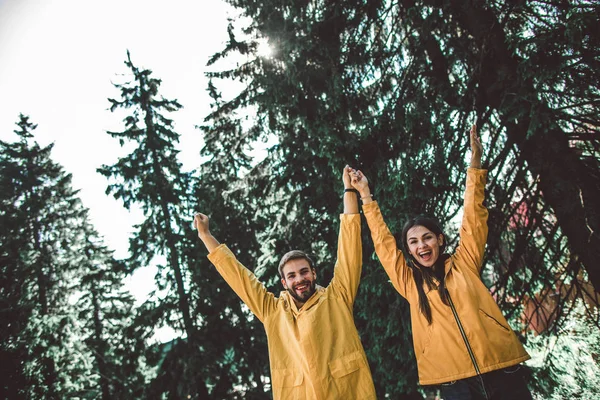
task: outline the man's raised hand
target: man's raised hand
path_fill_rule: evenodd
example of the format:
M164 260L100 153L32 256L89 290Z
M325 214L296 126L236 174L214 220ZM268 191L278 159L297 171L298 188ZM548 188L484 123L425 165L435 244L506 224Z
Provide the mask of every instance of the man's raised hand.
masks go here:
M211 235L209 228L209 218L207 215L200 213L195 213L193 225L198 231L198 236L202 241L209 252L211 252L219 246L219 242Z
M194 217L194 226L198 231L198 236L201 237L205 235L210 233L209 228L209 217L204 214L200 213L196 213Z

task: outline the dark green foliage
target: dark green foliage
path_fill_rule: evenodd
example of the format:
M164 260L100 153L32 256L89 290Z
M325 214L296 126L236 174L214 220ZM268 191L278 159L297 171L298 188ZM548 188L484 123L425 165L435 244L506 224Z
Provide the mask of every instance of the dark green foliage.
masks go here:
M201 357L197 350L199 345L197 341L197 322L192 315L186 283L188 276L182 260L182 247L185 243L183 231L188 223L183 219L187 217L185 205L188 199L189 174L182 173L175 146L179 139L179 134L173 130L173 121L162 113L176 111L182 107L177 101L164 99L158 92L161 81L152 77L150 70L137 68L132 62L128 51L126 63L133 77L133 81L114 85L120 90L121 100L110 99L112 112L125 108L129 113L123 119L125 131L119 132L107 132L113 137L117 138L122 146L130 141L138 146L112 166L105 165L97 170L111 180L106 193L111 193L129 209L135 205L141 207L146 217L130 240L130 259L126 261L130 270L158 262L159 273L156 278L157 287L161 290L166 290L166 296L154 305L148 304L155 315L160 315L159 319L147 319L143 314L139 317L152 329L158 322L166 322L175 329L186 334L188 358L183 359L185 375L181 374L173 383L175 392L166 389L171 395L184 396L191 394L196 398L206 398L208 391L200 366Z
M22 211L14 204L19 197L18 188L13 184L14 180L11 176L15 175L18 167L9 156L10 144L1 142L2 149L0 153L1 161L0 199L2 203L0 209L0 252L0 267L4 278L0 287L1 332L0 363L3 377L0 398L19 398L24 396L23 391L30 384L30 380L21 366L22 360L27 359L27 352L25 346L18 345L18 339L26 327L32 312L32 306L29 301L22 301L25 294L23 284L27 277L27 271L21 258L19 250L27 245L27 238L22 233L21 226L26 216L26 212Z
M77 305L82 337L92 354L98 378L96 384L89 390L94 392L93 398L110 399L128 399L141 397L145 384L143 373L145 372L143 354L146 346L139 328L134 325L134 298L123 289L123 280L126 275L124 263L114 260L111 252L102 245L97 233L89 226L84 226L85 237L79 252L79 264L82 269L79 287L80 294Z
M98 398L98 386L102 387L102 398L130 398L104 382L107 376L118 378L119 374L108 374L104 364L115 364L115 359L107 360L104 355L118 354L111 340L117 341L122 332L93 332L92 322L97 328L125 322L132 309L126 307L122 308L109 297L115 293L110 287L122 279L123 274L104 275L95 270L115 263L108 251L102 249L100 241L87 222L87 211L82 205L71 185L71 176L50 158L52 146L41 148L32 136L36 126L25 116L21 116L16 133L19 140L13 143L0 142L0 184L2 188L1 235L2 301L2 355L3 381L0 398ZM130 349L121 347L120 361L126 366ZM137 362L128 375L132 379L139 375L140 367ZM112 303L108 306L112 311L98 309L104 300ZM94 302L87 302L88 295L94 296ZM75 298L80 298L76 307L73 303Z
M148 300L140 309L134 325L139 329L153 329L164 324L184 334L185 339L149 349L148 358L157 368L157 374L143 395L150 398L196 398L233 399L254 394L259 398L265 395L261 378L266 377L267 354L262 326L250 318L237 298L203 255L204 248L191 227L193 197L208 198L227 182L215 171L200 171L199 177L192 178L191 174L182 172L175 146L179 136L174 130L172 120L162 114L176 111L182 106L175 101L161 98L158 91L160 80L153 78L149 70L136 68L128 55L126 63L134 78L131 82L115 85L121 92L121 100L111 100L113 112L123 107L128 113L124 120L125 128L124 132L108 132L122 143L132 142L137 146L132 153L122 158L114 165L100 167L99 172L111 179L107 192L122 200L127 208L138 205L147 217L137 228L130 242L131 258L125 262L129 269L158 262L157 287L166 293L163 298ZM229 223L243 230L248 227L236 219L245 217L237 211ZM233 162L223 165L227 168L238 168ZM207 191L192 188L199 184L203 185ZM246 232L239 237L248 237Z
M269 376L266 338L262 324L252 316L206 258L206 250L194 232L190 230L190 239L194 245L190 245L189 262L195 289L192 293L199 312L203 317L203 328L201 332L201 343L209 359L214 361L204 365L215 386L211 392L211 398L246 399L269 399L271 394L264 387L265 378ZM221 241L229 246L238 256L241 262L260 276L260 244L254 234L265 229L264 221L255 218L257 211L261 206L260 198L249 196L244 187L244 183L230 167L227 148L222 156L214 157L212 161L202 167L199 171L200 178L195 181L194 188L196 203L196 210L210 215L211 232Z
M68 244L74 239L74 229L78 221L85 213L70 183L72 177L50 159L51 146L41 148L33 139L33 132L37 126L30 122L28 117L21 115L16 132L19 141L12 143L0 142L2 191L2 275L6 278L2 286L3 312L9 312L2 319L2 352L7 358L7 376L16 378L4 382L3 389L7 396L42 398L59 398L71 392L77 385L71 385L72 377L81 372L78 366L69 367L61 357L66 354L76 356L69 344L72 339L73 321L68 299L73 290L68 281L76 269Z

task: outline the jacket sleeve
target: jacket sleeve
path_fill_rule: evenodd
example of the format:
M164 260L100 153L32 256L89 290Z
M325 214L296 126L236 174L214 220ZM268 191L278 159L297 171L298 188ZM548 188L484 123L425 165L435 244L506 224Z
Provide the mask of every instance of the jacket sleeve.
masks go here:
M373 201L363 206L363 211L370 230L376 253L381 263L389 277L393 286L403 297L407 298L407 289L412 279L411 271L406 263L405 258L402 252L398 247L395 239L384 221L379 207L377 201Z
M266 290L264 286L253 273L241 264L226 245L221 244L208 255L208 258L228 284L259 320L264 323L265 319L276 309L276 300L274 295Z
M479 274L481 269L488 232L487 218L488 220L488 211L483 204L487 170L473 168L469 168L467 172L467 178L466 187L464 195L464 212L460 232L460 241L454 254L455 266L460 267L464 266Z
M360 214L340 214L340 221L341 219L338 241L337 258L334 270L334 275L331 282L331 286L335 288L336 292L343 297L346 303L352 306L356 296L360 280L362 268L361 218L360 220Z

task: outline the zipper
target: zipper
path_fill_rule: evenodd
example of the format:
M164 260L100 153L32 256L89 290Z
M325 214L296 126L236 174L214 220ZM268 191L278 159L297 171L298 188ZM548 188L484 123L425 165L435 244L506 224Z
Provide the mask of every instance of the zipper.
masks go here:
M474 354L465 332L451 297L447 288L445 288L446 295L449 301L450 307L452 311L454 317L456 321L460 332L466 347L477 375L479 377L484 394L486 399L489 399L484 383L483 379Z

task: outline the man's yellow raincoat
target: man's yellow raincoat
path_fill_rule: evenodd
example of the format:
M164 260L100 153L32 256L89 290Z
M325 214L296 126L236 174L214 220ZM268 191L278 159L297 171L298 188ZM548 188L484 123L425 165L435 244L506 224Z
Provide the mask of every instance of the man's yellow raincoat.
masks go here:
M480 278L480 273L488 232L487 223L488 211L483 205L486 170L469 168L464 201L464 211L458 248L445 263L445 281L450 300L450 306L443 304L437 291L424 288L430 304L432 316L431 326L419 308L419 299L412 272L408 266L402 251L398 249L395 238L386 226L377 203L373 202L363 205L363 211L369 226L377 255L395 288L410 304L414 349L417 361L420 384L425 385L444 383L469 377L518 364L530 358L503 316L499 308Z
M338 243L337 259L332 280L327 288L319 287L310 299L298 310L291 296L284 290L278 298L268 291L252 272L239 263L231 251L223 243L207 256L229 285L263 324L267 335L270 360L272 388L274 399L315 400L335 399L340 400L377 399L368 363L353 318L353 305L359 284L362 266L361 223L360 214L342 214Z

